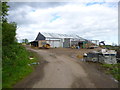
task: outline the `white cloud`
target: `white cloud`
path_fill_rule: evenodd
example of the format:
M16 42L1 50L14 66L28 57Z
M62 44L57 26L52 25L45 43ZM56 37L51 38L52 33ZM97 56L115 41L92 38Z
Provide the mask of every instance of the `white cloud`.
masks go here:
M78 35L88 39L93 39L104 40L108 43L111 42L117 43L118 34L117 36L118 28L118 11L116 5L118 4L114 4L114 8L113 6L112 8L112 3L96 4L91 5L87 5L84 3L70 3L56 7L42 8L36 8L25 5L27 6L25 6L12 11L10 11L10 20L17 22L19 27L17 31L18 35L21 39L23 38L27 38L30 40L34 40L38 32L54 32L59 33L78 34ZM55 15L59 16L59 17L51 22L51 21L55 16Z

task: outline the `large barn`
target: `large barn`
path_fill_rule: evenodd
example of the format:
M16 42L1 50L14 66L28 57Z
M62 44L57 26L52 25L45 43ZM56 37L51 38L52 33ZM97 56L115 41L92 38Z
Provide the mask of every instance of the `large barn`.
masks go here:
M37 47L38 46L38 42L41 40L45 40L48 44L50 44L51 47L65 47L63 48L71 47L71 46L76 44L77 46L79 44L80 47L80 43L81 44L86 40L81 37L77 35L71 35L63 34L51 33L39 32L35 40L36 41L32 41L31 44Z

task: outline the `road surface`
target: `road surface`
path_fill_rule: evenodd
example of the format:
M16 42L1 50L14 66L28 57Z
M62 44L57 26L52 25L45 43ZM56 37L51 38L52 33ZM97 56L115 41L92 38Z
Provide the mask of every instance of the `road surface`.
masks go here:
M43 57L43 63L40 63L37 67L33 73L24 79L22 80L13 87L16 88L114 88L118 87L118 83L114 81L114 79L110 76L105 74L97 69L94 65L81 61L75 57L75 53L73 52L77 52L78 54L78 50L66 49L52 49L46 50L42 49L38 50L36 49L32 49L28 47L26 48L35 52L39 55ZM80 53L80 50L79 51Z

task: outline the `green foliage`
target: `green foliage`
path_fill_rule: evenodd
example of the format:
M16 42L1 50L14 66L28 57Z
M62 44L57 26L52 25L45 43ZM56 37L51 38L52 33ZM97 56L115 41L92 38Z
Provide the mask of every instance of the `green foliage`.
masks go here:
M30 53L26 51L26 49L16 42L16 37L15 39L17 26L16 23L12 22L14 23L8 23L7 20L6 16L8 15L7 12L9 7L6 2L3 2L2 5L2 22L0 22L2 25L2 87L5 88L9 88L11 87L17 82L23 78L31 72L32 72L33 68L32 66L28 65L29 64L33 62L36 62L36 58L32 60L29 60L29 54L31 55ZM0 49L1 51L1 47Z
M2 20L2 3L0 1L0 23Z
M23 47L17 44L13 44L15 45L11 45L7 48L5 48L6 46L4 48L3 60L4 60L2 64L3 64L3 68L2 72L3 76L3 82L2 80L3 84L3 88L10 88L17 82L22 79L27 75L33 71L33 67L28 65L29 64L34 63L32 62L37 62L37 58L35 56L33 60L30 60L29 58L32 54L32 56L34 55L30 52L26 51L27 50Z
M2 42L3 40L2 45L2 51L3 49L2 56L2 74L3 78L2 76L3 79L2 80L3 86L1 87L6 88L12 87L12 85L13 85L17 82L23 78L31 72L32 72L33 68L32 67L27 64L29 64L36 61L32 60L34 61L30 60L29 59L29 54L24 47L20 46L16 41L15 43L16 38L15 37L16 33L16 29L17 27L15 23L13 23L3 22L2 25Z
M103 45L103 47L104 47L111 50L116 50L120 49L120 46L116 46L108 45Z
M11 23L3 22L2 25L2 38L3 44L2 42L3 46L7 46L13 44L15 41L16 29L17 27L15 23Z
M22 39L22 43L26 43L27 44L28 43L28 39Z
M3 22L7 22L7 18L5 17L9 14L7 13L9 9L8 10L9 6L8 7L7 2L2 2L2 13L1 11L2 15L2 20Z

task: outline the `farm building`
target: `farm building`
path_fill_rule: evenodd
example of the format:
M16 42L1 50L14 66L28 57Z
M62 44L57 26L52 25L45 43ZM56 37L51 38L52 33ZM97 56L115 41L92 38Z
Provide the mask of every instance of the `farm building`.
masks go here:
M65 47L63 48L71 47L73 45L79 45L81 47L84 43L86 40L81 37L77 35L71 35L63 34L51 33L39 32L37 37L36 37L35 41L32 41L31 44L32 45L36 47L39 47L39 41L45 40L46 42L46 43L50 44L51 47Z

